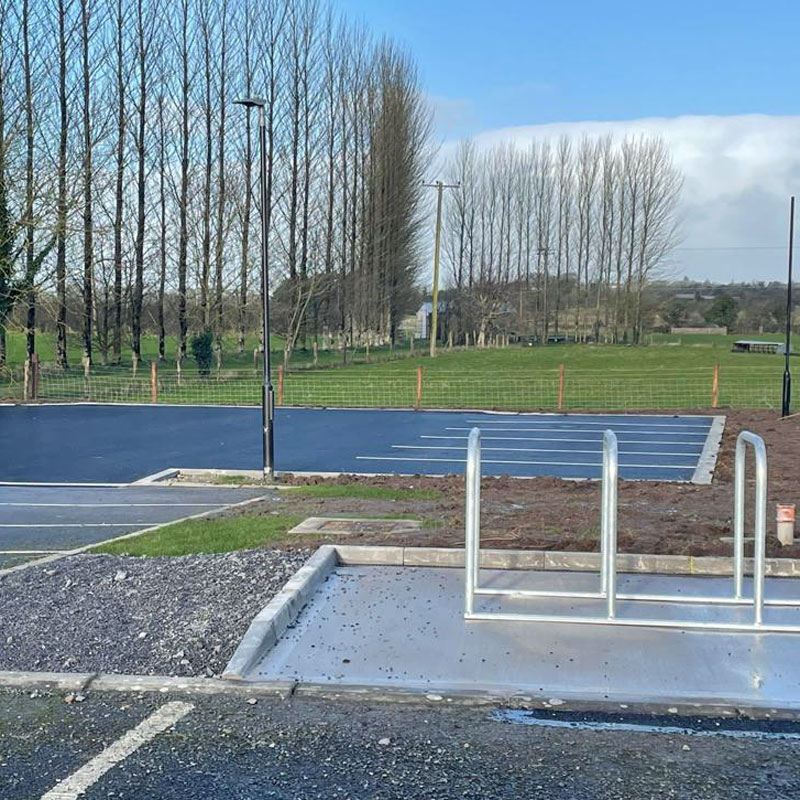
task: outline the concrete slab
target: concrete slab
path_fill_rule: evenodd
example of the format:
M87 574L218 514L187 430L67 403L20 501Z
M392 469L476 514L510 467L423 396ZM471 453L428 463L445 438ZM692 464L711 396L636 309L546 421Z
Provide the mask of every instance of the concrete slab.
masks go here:
M302 535L332 535L345 536L363 533L389 535L400 535L419 532L421 528L421 521L409 519L383 519L331 517L309 517L287 533Z
M302 685L401 688L431 692L484 691L506 697L514 695L643 703L719 703L753 707L800 708L800 674L795 670L800 637L786 634L749 634L495 621L463 620L464 573L462 569L426 567L341 566L328 576L296 621L245 677L250 681L296 680ZM729 594L730 579L626 574L619 579L620 592ZM599 577L589 574L484 570L481 582L514 587L595 590ZM619 616L719 619L744 621L753 615L749 608L620 602ZM481 598L494 609L585 615L599 612L597 601ZM800 596L800 579L780 579L768 583L769 596ZM791 608L767 608L766 622L797 623L800 610Z

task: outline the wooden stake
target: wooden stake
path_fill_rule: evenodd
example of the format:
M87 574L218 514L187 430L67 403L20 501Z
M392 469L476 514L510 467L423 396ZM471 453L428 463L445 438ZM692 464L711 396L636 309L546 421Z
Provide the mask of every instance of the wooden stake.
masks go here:
M719 364L716 364L714 368L712 390L712 408L717 408L719 399L718 395L719 389Z
M422 390L423 384L422 380L423 372L423 368L418 366L417 371L417 384L416 389L415 408L419 410L422 404Z
M565 366L562 362L559 367L559 378L558 399L557 406L559 410L563 409L564 394L565 380Z
M37 400L39 396L40 368L38 353L33 353L32 358L32 373L31 377L32 389L32 399Z
M278 377L277 400L277 405L282 407L284 399L284 377L285 369L283 365L278 365Z
M151 402L154 404L158 403L158 365L156 361L152 361L151 364Z

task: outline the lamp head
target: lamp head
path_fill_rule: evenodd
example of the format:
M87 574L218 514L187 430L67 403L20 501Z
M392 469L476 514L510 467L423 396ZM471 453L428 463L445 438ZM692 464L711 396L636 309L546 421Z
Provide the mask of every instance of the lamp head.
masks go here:
M248 108L264 108L266 104L266 100L258 97L250 97L246 98L234 99L234 104L241 105Z

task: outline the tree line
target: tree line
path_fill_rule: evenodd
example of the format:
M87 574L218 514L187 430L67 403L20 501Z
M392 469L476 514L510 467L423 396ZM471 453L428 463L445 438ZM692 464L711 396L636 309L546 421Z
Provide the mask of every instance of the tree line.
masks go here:
M68 338L80 338L83 363L119 364L125 344L139 361L143 331L157 333L160 358L166 358L168 335L177 337L177 360L185 358L191 332L212 331L220 359L222 335L234 333L243 352L247 335L260 329L260 213L264 212L269 233L266 243L277 331L284 335L288 352L311 334L325 333L345 351L366 336L393 343L401 320L413 307L418 283L422 180L431 156L429 115L412 57L388 39L377 40L320 0L0 0L0 365L6 361L6 328L17 320L26 331L26 354L32 357L42 317L54 321L57 365L69 367ZM261 209L257 116L231 103L244 95L264 98L267 139L265 207Z
M574 139L564 136L555 141L535 141L525 150L506 143L480 152L472 140L461 143L449 164L448 178L460 186L447 194L444 252L450 269L446 318L457 339L483 342L490 335L514 333L541 341L568 336L578 340L640 341L645 321L642 298L646 285L663 271L679 236L677 209L682 180L663 141L657 137Z

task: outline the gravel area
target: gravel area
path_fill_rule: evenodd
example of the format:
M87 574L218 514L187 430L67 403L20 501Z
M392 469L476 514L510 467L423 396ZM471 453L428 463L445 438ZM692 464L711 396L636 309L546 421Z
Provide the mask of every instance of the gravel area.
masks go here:
M176 558L139 558L104 555L78 555L0 578L0 670L103 672L213 677L220 674L253 618L311 554L311 550L259 550L216 555L199 555Z

